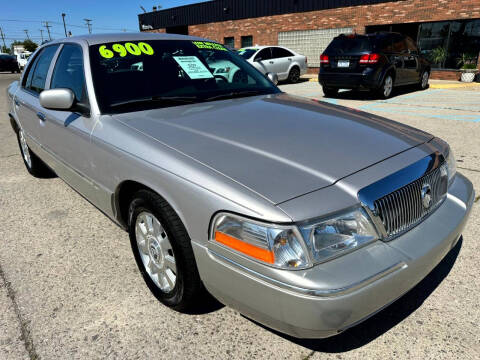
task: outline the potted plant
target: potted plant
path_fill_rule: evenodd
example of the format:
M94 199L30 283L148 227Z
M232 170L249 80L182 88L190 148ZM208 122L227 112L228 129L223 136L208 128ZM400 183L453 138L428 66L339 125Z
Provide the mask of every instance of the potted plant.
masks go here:
M429 59L431 63L436 64L438 68L442 68L444 67L444 63L448 55L448 54L447 50L443 47L438 47L434 49L433 49L429 55Z
M462 82L467 82L469 83L474 81L475 77L478 72L478 70L475 64L464 64L461 69L462 70L461 79Z

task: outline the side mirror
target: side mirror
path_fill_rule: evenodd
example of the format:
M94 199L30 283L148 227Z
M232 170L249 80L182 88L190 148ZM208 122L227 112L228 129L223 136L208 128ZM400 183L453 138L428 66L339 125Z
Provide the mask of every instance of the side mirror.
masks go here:
M75 99L75 95L70 89L62 88L54 89L45 90L40 93L39 100L42 107L53 110L68 110L72 109Z
M274 85L277 85L278 83L278 75L276 73L268 72L266 75L267 79L271 81Z

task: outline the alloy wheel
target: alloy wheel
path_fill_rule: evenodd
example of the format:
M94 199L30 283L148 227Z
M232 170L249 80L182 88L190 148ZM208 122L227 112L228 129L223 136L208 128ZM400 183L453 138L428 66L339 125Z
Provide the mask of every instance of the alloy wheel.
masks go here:
M391 95L393 87L393 80L391 76L389 75L388 74L384 81L383 94L385 98L387 98Z
M159 289L166 293L171 292L175 287L177 276L177 272L176 261L171 243L165 230L161 223L154 215L149 212L141 212L136 219L135 232L138 250L145 270L151 279Z
M429 73L425 71L422 76L422 80L421 85L424 90L427 87L429 79Z
M20 146L23 158L29 169L30 168L32 167L32 162L30 153L23 130L19 130L19 136Z

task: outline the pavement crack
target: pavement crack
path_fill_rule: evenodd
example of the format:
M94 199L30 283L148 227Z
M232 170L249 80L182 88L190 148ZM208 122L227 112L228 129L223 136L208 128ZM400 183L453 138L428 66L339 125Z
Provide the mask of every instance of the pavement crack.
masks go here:
M0 263L0 277L5 285L7 291L7 295L11 301L13 306L14 312L16 316L19 323L21 335L21 339L23 340L25 348L29 356L30 360L40 360L40 356L37 354L31 335L31 333L28 327L28 323L21 313L16 299L16 295L14 290L11 284L7 279L3 270L3 269Z
M312 357L315 352L313 349L309 354L302 359L303 360L308 360Z
M480 173L480 170L476 169L474 169L462 167L457 166L458 169L466 170L469 171L476 172Z
M16 154L12 154L0 156L0 158L7 158L15 156L19 156L21 155L14 153Z

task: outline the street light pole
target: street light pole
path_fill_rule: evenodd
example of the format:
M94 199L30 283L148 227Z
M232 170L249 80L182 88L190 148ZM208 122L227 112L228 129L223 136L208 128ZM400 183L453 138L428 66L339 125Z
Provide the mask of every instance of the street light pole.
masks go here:
M65 37L68 37L67 32L66 26L65 19L66 14L64 13L61 14L62 17L64 29L65 35Z
M26 34L27 39L30 40L29 36L28 31L26 28L25 30L23 30Z
M43 29L39 29L41 36L41 41L42 45L44 41L43 35L43 31L45 31Z
M92 33L91 28L91 21L93 20L89 19L85 19L83 20L87 23L86 24L88 27L89 34L91 34Z

